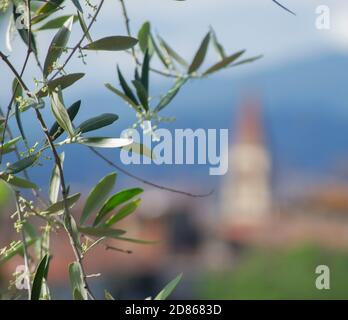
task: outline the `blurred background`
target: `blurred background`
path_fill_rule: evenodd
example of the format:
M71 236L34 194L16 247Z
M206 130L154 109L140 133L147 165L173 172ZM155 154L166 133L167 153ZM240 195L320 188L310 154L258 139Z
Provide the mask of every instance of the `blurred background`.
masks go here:
M229 69L202 80L193 81L186 85L170 106L164 110L163 116L176 116L176 122L162 125L171 130L178 128L229 129L229 170L225 176L209 176L209 165L124 165L120 163L118 150L104 153L133 173L154 182L196 193L215 192L207 198L191 198L148 187L119 173L116 188L144 186L145 192L138 212L122 223L132 236L150 240L160 240L159 244L150 246L118 244L123 249L133 250L131 255L96 247L85 259L88 273L102 273L101 277L90 279L91 286L101 299L104 287L119 299L135 298L140 299L155 295L167 282L183 271L184 277L172 298L223 299L318 299L331 298L346 299L348 295L348 166L348 89L348 4L341 0L282 1L298 15L291 15L268 0L218 0L191 0L184 2L156 0L128 0L132 31L135 35L145 20L151 21L153 29L190 61L204 35L212 25L228 53L246 48L249 56L264 54L263 58L251 64ZM82 99L82 109L78 122L104 112L115 112L121 117L116 124L104 131L105 135L117 135L136 121L135 116L127 106L103 87L106 82L117 84L116 65L120 64L124 73L130 76L133 72L132 62L128 55L120 53L90 53L86 56L87 66L76 58L66 70L73 72L85 72L86 76L72 88L65 91L66 104ZM71 189L86 196L93 185L105 175L113 170L83 147L66 147L65 170ZM74 259L64 235L61 231L52 238L53 257L49 277L54 298L70 298L67 264ZM119 2L108 0L92 33L94 38L116 34L125 34ZM0 183L0 248L18 237L12 230L11 209L13 202L6 187ZM12 76L4 65L0 64L0 104L3 109L10 99ZM32 169L32 180L42 186L41 194L46 194L52 162L48 160L41 167ZM316 266L326 264L331 272L331 290L319 290L315 288ZM324 3L330 10L330 30L316 29L316 9ZM5 290L16 265L21 263L21 258L0 266L0 287ZM152 74L151 83L152 96L159 95L171 87L172 81ZM41 131L28 111L23 122L30 127L29 138L33 145ZM16 39L10 59L20 64L24 57L25 47ZM40 57L44 57L54 32L41 32ZM25 76L27 83L39 75L33 62ZM7 18L1 16L0 29L3 36ZM206 64L217 60L212 49ZM44 113L49 122L54 122L47 107ZM5 38L0 37L0 49L5 50ZM83 201L73 209L78 216ZM70 41L79 39L78 29Z

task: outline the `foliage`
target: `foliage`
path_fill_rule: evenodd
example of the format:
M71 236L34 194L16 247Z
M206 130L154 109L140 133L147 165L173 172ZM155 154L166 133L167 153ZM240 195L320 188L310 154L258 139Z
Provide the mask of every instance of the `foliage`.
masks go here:
M96 148L122 148L132 144L133 140L116 137L106 137L94 134L98 129L116 124L120 115L112 113L99 114L78 125L73 121L81 109L81 100L76 100L69 108L64 98L64 89L73 87L76 82L83 81L84 74L80 69L68 74L65 69L72 57L78 54L83 66L87 54L93 55L93 51L100 51L100 58L103 51L128 52L134 64L134 76L128 80L123 74L121 64L117 68L116 77L119 83L108 83L104 86L119 98L134 111L137 120L133 127L143 126L144 121L153 121L153 130L162 122L170 120L163 113L187 82L208 76L224 69L256 61L260 56L244 58L245 50L227 54L213 29L209 30L201 41L192 59L184 58L169 42L153 32L151 22L145 21L135 37L131 33L125 1L120 0L127 35L109 35L96 39L93 33L93 24L103 22L96 19L104 6L105 0L92 1L64 0L47 1L31 0L0 0L0 11L8 13L9 19L6 34L0 39L5 39L9 53L17 43L12 41L14 35L19 35L19 40L25 44L24 65L13 65L11 56L0 51L0 58L13 74L12 97L7 107L0 115L0 179L11 187L16 210L12 216L15 220L15 227L20 239L1 250L0 263L5 263L17 254L23 255L26 271L23 275L29 283L28 298L37 299L51 299L49 291L49 262L51 257L50 238L51 231L61 227L68 235L75 260L68 266L72 290L72 298L77 299L96 299L89 287L82 259L91 248L109 238L142 244L154 242L124 236L127 231L117 228L119 222L135 212L141 201L139 197L143 190L137 187L112 193L116 182L116 172L112 172L97 183L84 202L81 216L77 218L71 208L83 203L81 195L77 190L70 190L64 173L65 145L83 144L108 164L118 168L114 162L101 154ZM49 191L42 195L39 186L30 180L30 170L48 159L53 160ZM42 128L42 137L38 136L34 146L29 146L21 119L24 113L31 113ZM173 83L157 102L152 97L150 75L153 73L172 79ZM26 82L22 79L29 64L39 68L42 78ZM46 52L41 52L42 32L53 31L54 35ZM181 276L172 281L156 298L165 299L180 280ZM56 121L49 128L41 112L48 105ZM218 58L211 66L205 66L206 56L211 47L215 50ZM76 30L83 34L76 43L72 43L71 36ZM10 128L13 124L19 128L20 136L14 137ZM191 195L182 191L164 187L144 181L165 190ZM40 228L34 227L31 222L38 217L42 223ZM138 180L145 181L124 170L120 170ZM105 299L112 299L111 295L106 292ZM32 190L32 196L27 193L25 189ZM101 86L101 94L107 90Z

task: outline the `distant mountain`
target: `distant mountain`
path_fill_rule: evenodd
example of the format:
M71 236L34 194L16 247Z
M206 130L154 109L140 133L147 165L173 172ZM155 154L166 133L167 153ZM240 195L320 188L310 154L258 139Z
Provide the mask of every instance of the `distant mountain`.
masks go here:
M173 104L163 111L163 115L176 116L177 120L174 124L162 125L171 128L231 128L231 136L233 140L233 128L235 113L242 101L243 96L257 94L260 98L264 108L265 128L274 163L276 180L287 179L291 171L314 176L320 176L332 174L338 162L348 157L348 56L336 54L327 55L290 63L275 68L244 75L243 68L252 68L252 65L229 70L207 79L194 81L182 90ZM127 168L134 172L156 181L182 185L218 184L218 177L210 177L206 166L191 165L181 166L169 166L144 165ZM71 182L88 185L112 170L82 147L68 147L66 171ZM111 111L109 107L115 105L115 112L121 115L118 126L105 130L105 134L115 135L115 131L130 125L135 121L134 116L119 100L108 93L102 94L97 89L95 94L88 91L83 99L83 107L90 114L95 114L98 106L98 112ZM114 160L118 159L119 151L107 151ZM161 92L166 83L157 87L156 91ZM66 100L71 101L76 97L68 95ZM33 132L39 129L33 127ZM35 177L41 180L40 176Z

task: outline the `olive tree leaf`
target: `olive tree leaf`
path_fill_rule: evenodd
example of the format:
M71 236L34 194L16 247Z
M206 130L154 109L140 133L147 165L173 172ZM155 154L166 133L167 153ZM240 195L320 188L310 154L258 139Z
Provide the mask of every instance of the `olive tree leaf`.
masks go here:
M138 35L139 46L143 53L144 53L148 50L149 46L150 32L151 27L149 22L147 21L146 21L139 30Z
M77 143L85 145L90 147L101 148L119 148L130 145L133 141L132 139L122 138L102 137L80 137L76 139Z
M60 186L61 183L59 170L57 165L55 165L52 171L49 188L49 199L52 205L58 201ZM63 151L60 156L60 161L61 165L63 165L65 157L65 153Z
M40 298L42 286L45 279L47 279L49 265L50 257L49 255L45 255L40 262L36 270L35 275L33 282L31 294L31 300L39 300Z
M159 36L158 35L159 42L160 40L160 45L163 47L167 54L171 57L177 62L184 67L188 68L189 66L188 62L183 58L173 49L169 45L164 39Z
M142 82L138 80L133 80L132 82L135 88L139 99L143 108L147 111L149 110L148 97L148 93Z
M211 29L211 37L213 45L217 52L221 60L225 59L226 57L225 51L223 47L219 42L217 38L217 36L215 31L212 27Z
M3 155L4 154L14 151L14 146L15 146L17 142L21 140L21 137L17 137L8 141L1 146L0 147L0 151Z
M60 77L50 81L47 83L48 91L47 90L41 90L37 93L37 97L41 98L47 96L49 91L53 91L57 88L60 87L61 91L68 87L72 85L86 75L83 73L73 73L71 74L64 75Z
M80 25L85 35L89 42L93 42L93 41L90 34L82 13L78 12L78 17Z
M120 236L126 233L125 232L124 230L107 228L108 227L80 227L78 228L79 232L80 232L87 235L97 237L103 237L114 238L116 239Z
M196 71L197 71L204 61L208 48L210 40L210 32L208 32L208 33L204 38L202 41L200 46L188 70L189 75L190 74Z
M9 184L15 187L27 189L38 189L38 186L34 183L30 181L10 174L0 174L0 178L7 182Z
M80 0L71 0L72 2L79 12L83 13L83 10L79 1Z
M58 123L57 120L52 126L50 130L49 129L49 134L52 140L53 141L60 137L64 130ZM81 105L81 100L78 100L70 106L67 110L68 115L70 119L70 121L73 121L76 116L77 115Z
M132 188L134 189L129 189L123 190L115 194L108 199L104 204L98 213L94 222L93 225L95 225L99 224L106 215L113 210L118 206L121 204L126 202L143 192L143 189L137 188Z
M4 252L6 253L0 254L0 266L5 263L12 259L14 256L19 255L23 255L24 251L24 247L22 242L20 241L19 241L9 249ZM34 239L28 239L26 242L26 246L29 247L33 245L38 239L36 238L32 238Z
M115 300L113 296L106 290L104 290L104 295L106 300Z
M37 29L34 31L38 31L47 30L61 28L64 24L71 16L70 15L67 15L63 16L57 17L47 22L41 26ZM74 16L74 18L73 22L76 22L78 18L77 16Z
M235 61L245 53L245 50L240 50L242 51L237 52L230 56L225 58L219 62L210 67L210 68L203 73L204 77L205 76L218 71L229 66L229 65Z
M69 276L73 294L74 299L77 298L81 298L81 296L83 300L87 300L88 296L86 288L84 287L83 280L83 276L82 271L80 265L76 262L74 262L69 265Z
M59 214L63 213L65 209L65 206L64 199L53 204L43 211L40 213L43 215L48 215ZM66 202L69 208L72 208L76 203L79 199L81 195L80 193L76 193L66 198Z
M111 173L100 180L94 188L90 192L86 200L84 208L79 222L83 225L90 215L94 211L103 204L108 195L114 187L116 181L117 173Z
M60 89L58 92L54 91L51 94L51 109L56 120L61 128L62 128L69 134L70 138L74 138L74 129L68 113L66 109L65 108Z
M110 125L115 122L119 118L117 114L106 113L101 115L87 120L80 124L76 130L76 132L84 133L96 130Z
M141 82L144 88L147 93L149 92L149 74L150 62L150 58L148 50L145 51L142 67L141 78Z
M137 209L141 202L141 199L137 199L126 204L121 208L120 209L116 214L111 217L106 221L105 226L110 227L116 223L120 221L125 218L131 214Z
M36 162L40 155L40 153L35 153L37 154L31 155L7 166L6 170L5 168L5 173L11 174L15 174L20 172L31 166Z
M41 21L57 11L58 9L59 11L60 5L65 1L63 0L56 0L52 1L45 1L45 4L38 8L32 18L32 24L35 24Z
M181 281L183 274L181 273L174 279L165 286L161 292L153 299L156 300L166 300L172 293L177 286L180 281Z
M106 83L105 86L106 88L124 100L128 105L134 109L134 110L139 111L139 108L138 103L134 103L128 96L113 86L109 83Z
M166 95L161 98L157 106L156 106L154 111L157 112L161 111L164 108L171 102L180 90L183 85L187 82L187 78L183 78L178 80L177 80L172 88L168 91Z
M63 52L69 39L71 33L74 16L71 16L64 24L59 30L54 37L49 47L44 64L44 76L47 77L53 70L53 66L54 64L59 58Z
M114 51L118 51L125 50L129 49L133 47L137 44L138 40L134 38L126 36L109 36L111 37L106 37L95 41L88 44L81 49L88 50L93 50Z
M129 86L122 74L122 73L118 65L117 67L117 71L120 84L124 93L128 98L128 99L132 101L135 106L138 106L139 104L132 90Z

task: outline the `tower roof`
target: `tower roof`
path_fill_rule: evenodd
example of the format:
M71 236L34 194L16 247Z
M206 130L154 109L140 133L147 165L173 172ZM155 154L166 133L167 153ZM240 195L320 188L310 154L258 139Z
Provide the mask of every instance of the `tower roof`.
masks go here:
M253 144L264 144L264 138L263 121L261 113L261 107L260 103L257 99L253 98L248 98L241 106L239 110L239 114L237 115L236 132L236 137L235 139L236 143Z

